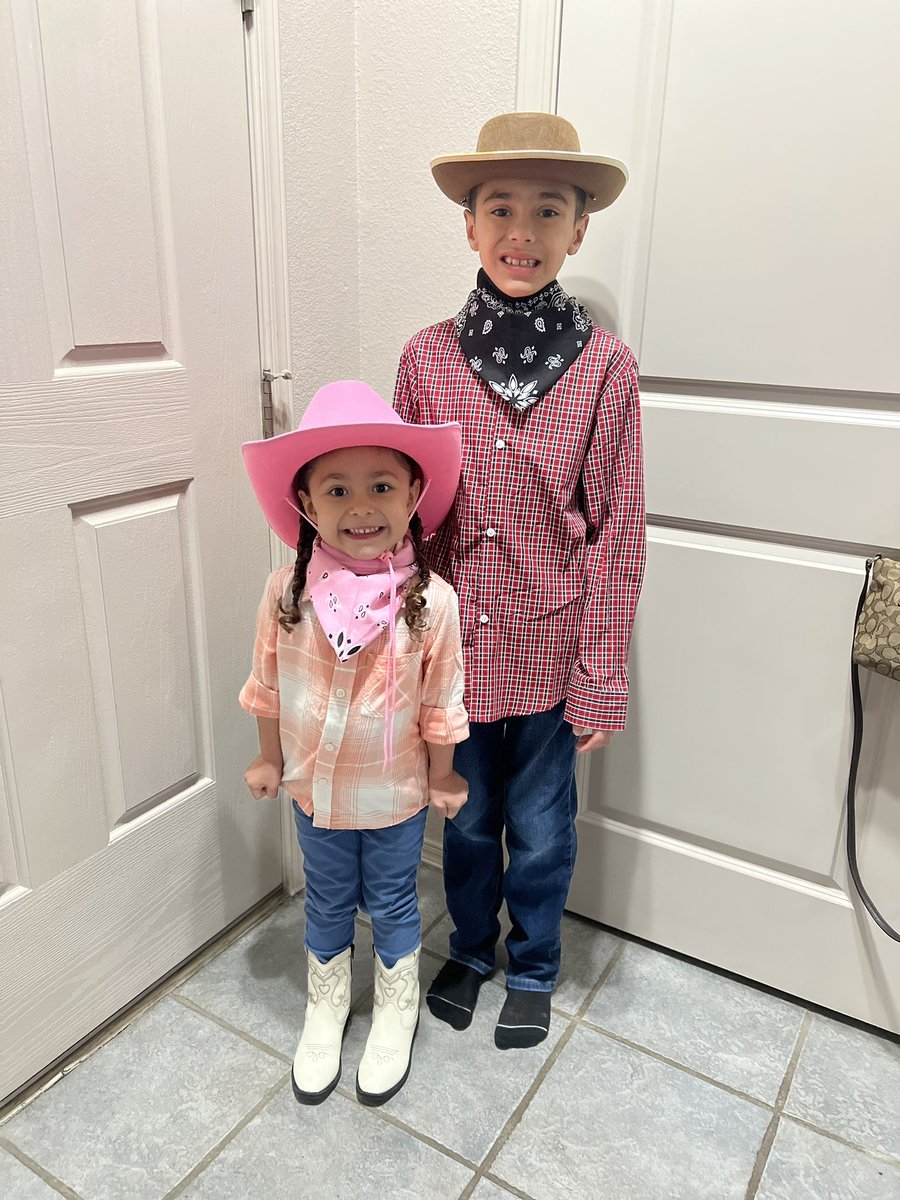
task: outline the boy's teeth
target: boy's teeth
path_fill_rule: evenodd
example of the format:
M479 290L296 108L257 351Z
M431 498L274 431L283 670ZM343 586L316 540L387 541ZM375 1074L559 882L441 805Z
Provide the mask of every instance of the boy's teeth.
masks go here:
M510 265L517 267L532 267L536 266L536 260L530 259L517 259L507 256L505 261Z

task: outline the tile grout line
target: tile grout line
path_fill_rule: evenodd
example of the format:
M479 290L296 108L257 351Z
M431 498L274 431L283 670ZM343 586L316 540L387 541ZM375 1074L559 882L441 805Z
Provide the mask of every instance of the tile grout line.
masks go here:
M273 894L265 898L169 974L147 989L145 993L111 1017L58 1060L52 1068L43 1072L16 1098L0 1108L0 1127L28 1106L138 1020L202 969L276 911L285 901L283 894Z
M554 1012L564 1021L581 1023L586 1028L616 1042L635 1050L756 1106L774 1110L773 1120L767 1130L758 1156L759 1168L752 1173L750 1182L757 1186L766 1162L760 1158L764 1149L767 1158L800 1055L811 1015L807 1011L774 1106L667 1057L639 1043L635 1043L587 1020L584 1015L609 977L624 947L624 942L613 954L597 983L574 1014L554 1007ZM483 1177L492 1182L501 1183L514 1194L530 1200L526 1193L517 1190L497 1177L491 1178L484 1166L479 1167L452 1149L407 1125L389 1113L373 1110L382 1119L448 1157L478 1172L473 1185ZM174 999L288 1066L291 1061L289 1057L204 1008L189 998L175 995ZM882 1152L873 1150L802 1118L786 1114L786 1118L838 1143L888 1165L900 1168L900 1160ZM355 1093L341 1085L335 1090L349 1100L355 1100ZM435 951L422 950L429 958L444 961ZM357 1005L373 990L369 987L363 992ZM755 1192L746 1194L745 1200L751 1200Z
M173 995L172 999L189 1010L215 1024L224 1030L234 1035L270 1056L287 1065L291 1065L292 1058L215 1014L187 996Z
M275 1084L270 1087L248 1112L244 1114L226 1134L217 1141L214 1145L174 1187L164 1194L161 1200L173 1200L184 1193L187 1187L199 1177L203 1172L235 1138L275 1097L285 1087L290 1074L286 1072Z
M625 942L620 942L601 972L597 981L588 993L574 1018L567 1018L569 1023L541 1066L531 1084L503 1127L492 1145L482 1160L476 1175L458 1199L469 1200L480 1180L488 1175L494 1162L519 1123L544 1080L550 1072L581 1021L581 1016L588 1008L616 965L624 949Z
M580 1025L614 1042L639 1052L679 1071L753 1105L772 1112L774 1107L773 1102L768 1102L696 1070L685 1064L670 1058L640 1043L634 1042L586 1019L580 1019Z
M587 994L574 1014L574 1019L580 1023L584 1022L587 1013L597 996L612 974L624 951L627 943L620 939L619 945L615 947L609 959L603 968L597 981Z
M485 1178L490 1150L480 1166L457 1152L395 1117L381 1108L372 1108L371 1114L386 1122L422 1143L473 1171L473 1177L461 1193L460 1200L470 1196L481 1179ZM577 1022L577 1017L557 1012L570 1026L562 1035L554 1048L539 1070L535 1079L510 1119L520 1110L524 1111L525 1101L536 1091L537 1083L543 1079L562 1047L563 1040L567 1040L571 1030ZM624 947L624 942L613 952L600 977L583 1002L578 1011L584 1011L608 976ZM521 1200L533 1200L528 1194L495 1177L489 1181L502 1187ZM356 1100L355 1094L341 1083L334 1091L348 1100ZM442 962L445 957L423 947L423 954ZM429 930L441 921L446 914L442 914L429 926ZM498 1139L504 1135L502 1129Z
M746 1189L744 1200L754 1200L767 1165L777 1132L786 1100L793 1082L795 1071L807 1039L812 1020L811 1012L806 1011L789 1061L775 1101L772 1118L763 1136Z
M459 1200L469 1200L481 1179L487 1175L493 1163L521 1120L543 1081L556 1062L578 1025L577 1020L569 1020L568 1025L541 1066L519 1103L505 1123L494 1142L483 1158L474 1177L460 1195Z
M585 1027L613 1041L645 1054L677 1070L758 1107L772 1111L775 1115L802 1125L810 1130L851 1149L856 1150L878 1161L900 1168L900 1158L855 1142L816 1123L783 1111L802 1048L801 1034L804 1042L809 1027L816 1014L814 1010L806 1010L796 1042L775 1102L770 1103L667 1057L647 1046L631 1041L584 1018L580 1021ZM743 1200L753 1200L748 1194Z
M0 1136L0 1148L5 1150L22 1165L68 1200L83 1200L80 1194L50 1172L25 1152L5 1137Z
M443 920L449 915L446 906L444 906L437 917L430 922L427 927L423 926L421 930L420 942L424 943L425 938L430 935Z
M878 1162L900 1170L900 1158L850 1140L798 1116L788 1113L783 1113L783 1119L819 1134L838 1144L858 1152Z
M334 1093L364 1108L367 1113L399 1130L444 1156L473 1171L477 1169L477 1164L451 1148L446 1146L430 1136L409 1125L380 1106L366 1107L359 1104L356 1093L340 1083L335 1089Z
M291 1065L291 1058L203 1007L188 997L174 994L172 998L187 1008L287 1065ZM391 1114L377 1108L371 1110L375 1116L449 1158L474 1171L478 1166L458 1153L401 1121ZM239 1127L235 1127L221 1144L206 1156L210 1162L219 1151L266 1103L265 1096ZM371 984L360 995L351 1008L351 1015L358 1015L359 1010L371 995L373 988ZM202 1167L199 1163L177 1187L187 1186L204 1169L208 1162ZM355 1091L350 1091L343 1084L339 1084L334 1091L346 1099L356 1102ZM427 927L424 933L429 932L447 916L444 909ZM423 947L423 954L441 963L444 957ZM182 1193L173 1190L164 1199L173 1198ZM276 1092L282 1085L282 1079L275 1087Z
M485 1173L479 1177L483 1179L520 1200L534 1200L534 1197L518 1188L514 1185L490 1173Z

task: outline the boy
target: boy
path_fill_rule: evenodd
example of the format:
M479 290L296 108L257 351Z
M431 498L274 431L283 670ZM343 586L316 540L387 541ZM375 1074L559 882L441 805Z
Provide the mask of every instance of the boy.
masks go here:
M612 203L626 182L625 168L614 160L582 155L575 128L552 114L513 113L494 118L482 128L477 153L435 159L431 170L442 192L463 206L469 246L481 257L477 285L457 317L422 330L403 348L394 403L404 421L462 424L463 472L454 508L429 545L435 569L456 587L460 602L471 735L456 751L455 767L469 782L469 802L444 830L444 871L449 913L454 923L449 960L432 983L426 1000L433 1015L462 1030L470 1024L480 986L493 970L501 903L505 899L512 926L508 939L507 995L494 1035L498 1048L534 1046L548 1035L551 993L559 971L561 919L575 860L575 755L607 744L626 723L628 646L643 573L645 542L637 367L625 344L593 324L588 313L555 282L559 267L582 246L590 214ZM502 837L510 859L504 872Z

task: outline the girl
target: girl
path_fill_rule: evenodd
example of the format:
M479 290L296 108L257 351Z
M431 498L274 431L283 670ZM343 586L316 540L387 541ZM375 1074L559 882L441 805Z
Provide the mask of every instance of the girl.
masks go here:
M304 1027L292 1068L293 1091L301 1104L321 1104L340 1079L342 1039L350 1007L351 957L356 912L360 905L371 915L375 956L374 1017L357 1078L357 1096L364 1105L379 1105L398 1092L408 1076L419 1007L418 969L420 926L415 884L428 804L450 819L466 801L466 782L452 770L454 745L468 736L456 594L443 580L429 572L422 553L422 537L437 528L453 502L460 471L460 425L407 426L365 383L345 380L317 391L296 431L243 446L245 467L272 530L296 550L296 563L271 574L259 609L252 671L239 700L258 720L260 752L244 776L253 797L275 796L282 785L290 794L305 864L308 997Z

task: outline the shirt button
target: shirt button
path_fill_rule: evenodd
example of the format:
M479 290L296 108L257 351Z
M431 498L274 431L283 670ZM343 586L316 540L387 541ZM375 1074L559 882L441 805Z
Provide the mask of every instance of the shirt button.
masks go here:
M479 623L485 624L489 622L489 618L488 614L482 613L479 618Z
M495 447L499 450L502 450L506 448L506 442L502 438L498 438L495 443Z
M338 698L344 698L346 694L346 690L342 688L338 688L335 693Z
M497 531L493 528L489 528L485 530L485 536L488 538L492 538L496 536Z
M333 752L335 748L334 744L329 742L325 744L325 750L329 752Z

